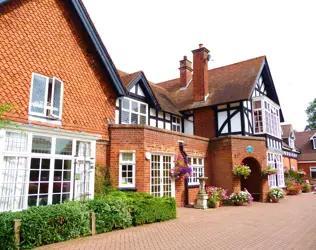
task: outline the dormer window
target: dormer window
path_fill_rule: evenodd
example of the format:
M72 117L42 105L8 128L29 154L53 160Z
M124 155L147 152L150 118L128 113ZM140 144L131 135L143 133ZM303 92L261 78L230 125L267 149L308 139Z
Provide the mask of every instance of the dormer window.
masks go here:
M44 117L54 119L61 119L62 115L62 110L63 88L63 82L55 77L51 78L46 76L35 73L32 74L31 93L29 109L29 114L31 115Z
M314 137L312 138L313 144L313 149L316 150L316 137Z

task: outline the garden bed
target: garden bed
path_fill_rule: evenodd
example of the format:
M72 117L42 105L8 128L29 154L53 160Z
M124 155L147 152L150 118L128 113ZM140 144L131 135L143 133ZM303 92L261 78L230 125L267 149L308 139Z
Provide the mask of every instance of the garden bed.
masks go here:
M32 207L26 210L19 212L10 212L0 213L0 249L17 249L18 246L20 249L29 249L48 244L55 243L89 235L93 232L90 222L91 216L91 210L95 219L95 232L101 233L123 228L162 221L176 218L176 203L174 198L156 198L148 194L116 191L112 191L106 195L97 197L96 199L85 202L85 203L72 201L61 204L46 206ZM21 240L19 246L16 245L16 237L14 227L14 219L20 219L20 232L19 236Z

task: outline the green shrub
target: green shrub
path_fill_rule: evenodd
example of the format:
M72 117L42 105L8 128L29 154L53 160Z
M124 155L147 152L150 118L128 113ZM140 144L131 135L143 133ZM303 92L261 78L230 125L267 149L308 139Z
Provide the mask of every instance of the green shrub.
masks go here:
M46 206L32 207L22 212L21 233L22 238L21 247L23 249L27 249L37 247L42 245L54 243L88 235L90 234L90 222L88 209L86 207L83 203L75 202L68 202L61 204Z
M132 226L132 218L131 216L128 201L109 196L104 197L100 197L96 199L88 201L87 205L89 209L94 211L96 215L96 231L99 233L110 231L114 229L121 229L126 228Z
M305 182L302 186L302 192L307 193L311 191L311 189L310 184L306 183Z
M4 213L0 213L0 249L5 249L12 250L16 249L15 239L14 228L14 219L19 219L20 217L20 213L18 212L14 213L10 212L6 212Z

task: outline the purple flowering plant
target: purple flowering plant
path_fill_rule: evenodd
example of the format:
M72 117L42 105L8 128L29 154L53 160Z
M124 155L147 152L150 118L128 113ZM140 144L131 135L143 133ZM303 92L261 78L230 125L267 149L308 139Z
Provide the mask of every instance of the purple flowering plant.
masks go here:
M170 174L170 178L173 180L183 180L189 177L192 173L192 168L187 164L186 164L182 155L179 155L174 162L174 164L175 166L171 169Z

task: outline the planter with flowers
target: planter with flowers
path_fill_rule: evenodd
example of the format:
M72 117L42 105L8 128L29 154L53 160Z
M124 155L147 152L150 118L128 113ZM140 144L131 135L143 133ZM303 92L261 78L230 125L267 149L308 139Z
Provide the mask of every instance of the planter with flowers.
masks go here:
M171 169L170 174L170 178L173 180L181 180L181 181L191 176L192 172L192 168L187 164L186 164L182 155L179 155L174 162L175 164L175 166Z
M211 186L206 188L206 191L208 195L208 207L215 208L222 206L223 201L227 200L228 198L227 194L227 190L222 189L222 188Z
M233 169L233 174L236 176L243 176L244 179L248 179L246 178L250 175L251 171L250 167L245 164L242 161L241 164L237 166L234 166Z
M301 185L300 185L296 183L292 184L287 185L286 190L288 195L298 195L301 191Z
M277 172L278 171L274 168L270 166L266 166L268 167L262 169L261 173L262 177L266 177L270 175L276 174Z
M272 188L269 190L269 194L270 200L273 200L271 201L275 203L279 202L279 200L284 198L284 193L282 189L278 188Z
M252 204L253 202L253 198L251 194L249 193L247 189L244 189L244 191L236 192L231 194L229 198L232 204L240 206L244 204L245 203Z
M297 169L297 174L301 176L307 175L306 174L306 172L304 170L300 169L298 171Z

